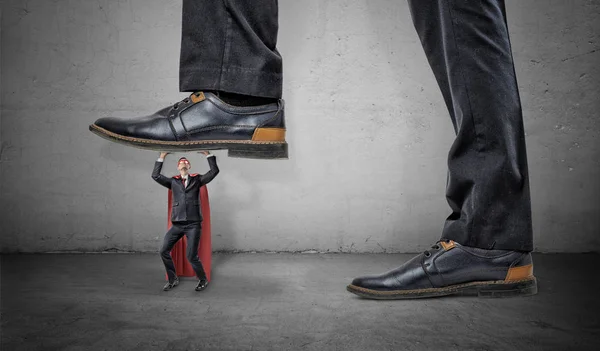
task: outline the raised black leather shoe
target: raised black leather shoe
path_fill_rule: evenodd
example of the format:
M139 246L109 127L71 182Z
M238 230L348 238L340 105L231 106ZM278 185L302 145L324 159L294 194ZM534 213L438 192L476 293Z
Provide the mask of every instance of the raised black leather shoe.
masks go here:
M211 93L196 92L182 101L148 116L124 119L112 117L101 118L89 127L90 131L108 140L139 148L161 151L185 151L227 149L229 157L269 159L288 158L287 142L285 140L284 100L280 100L276 103L258 106L239 107L227 104Z
M463 246L451 240L440 241L429 250L413 258L398 268L383 274L356 278L347 287L348 291L364 298L377 299L401 299L420 298L472 293L485 297L500 297L533 295L537 293L537 281L533 274L532 258L530 253L504 250L487 250Z

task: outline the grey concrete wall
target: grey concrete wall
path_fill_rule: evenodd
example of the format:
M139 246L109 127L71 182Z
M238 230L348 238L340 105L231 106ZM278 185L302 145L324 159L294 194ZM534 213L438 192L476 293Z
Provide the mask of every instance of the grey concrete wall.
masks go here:
M280 49L285 59L285 83L290 149L290 161L234 160L217 151L222 173L209 187L213 214L213 242L215 250L307 250L357 252L410 252L425 249L439 237L443 221L450 212L445 201L446 153L454 137L450 120L415 34L405 1L379 0L280 1ZM101 115L132 116L151 113L184 97L177 89L181 2L160 0L82 1L7 0L2 3L2 80L0 222L2 251L98 251L110 249L152 251L158 247L166 226L166 190L152 181L150 172L157 153L112 144L91 134L86 127ZM598 1L508 1L509 24L524 108L533 201L535 248L541 251L596 251L600 249L600 147L598 142L600 14ZM204 172L208 168L200 155L190 155L194 169ZM173 173L175 154L166 163L165 174Z

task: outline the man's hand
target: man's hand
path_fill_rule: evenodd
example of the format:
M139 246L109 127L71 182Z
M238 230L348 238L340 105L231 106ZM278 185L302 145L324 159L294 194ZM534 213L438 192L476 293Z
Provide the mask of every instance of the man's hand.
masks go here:
M168 152L161 152L160 154L160 158L165 159L165 158L168 154Z
M201 151L199 152L206 156L210 155L211 154L207 151Z

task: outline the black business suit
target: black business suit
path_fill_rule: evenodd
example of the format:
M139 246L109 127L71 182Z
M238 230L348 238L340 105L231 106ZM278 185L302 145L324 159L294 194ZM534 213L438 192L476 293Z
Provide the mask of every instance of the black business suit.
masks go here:
M159 161L155 162L152 177L158 183L172 190L172 197L171 218L172 226L166 234L160 251L161 257L165 266L169 280L172 284L176 276L175 268L170 253L176 242L185 234L188 240L187 251L187 258L190 262L198 278L202 279L206 278L204 270L197 253L200 238L202 217L199 196L200 187L211 182L219 172L215 155L207 157L209 163L210 169L207 173L202 175L196 174L188 174L188 182L186 188L180 175L169 178L161 174L163 162Z
M441 237L470 247L524 251L533 250L529 179L522 112L509 38L504 0L409 0L408 4L415 28L449 111L456 136L449 153L446 197L452 211L444 223ZM243 0L213 1L183 0L183 6L180 75L180 90L192 92L214 90L257 96L280 98L282 94L282 59L276 47L278 31L278 0Z

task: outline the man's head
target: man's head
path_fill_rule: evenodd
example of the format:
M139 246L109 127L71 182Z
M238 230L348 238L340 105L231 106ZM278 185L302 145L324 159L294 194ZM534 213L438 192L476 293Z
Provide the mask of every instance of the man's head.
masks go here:
M188 160L184 157L181 157L178 161L177 168L180 172L181 173L186 173L191 169L191 165Z

